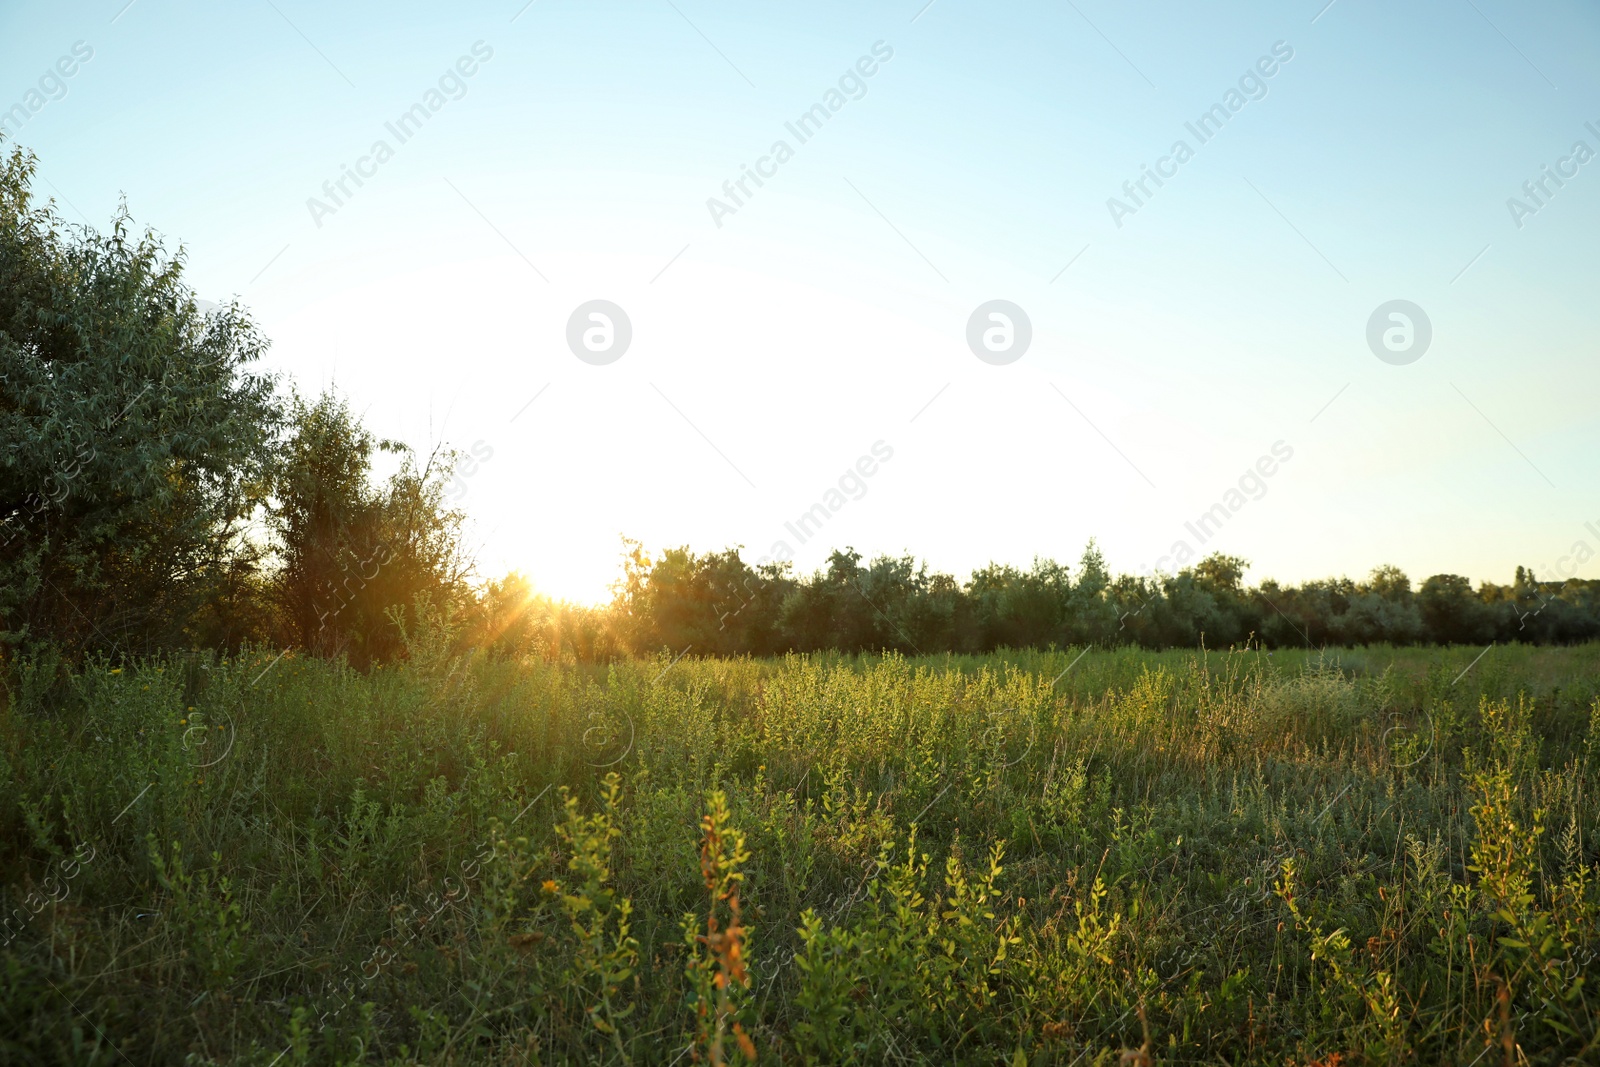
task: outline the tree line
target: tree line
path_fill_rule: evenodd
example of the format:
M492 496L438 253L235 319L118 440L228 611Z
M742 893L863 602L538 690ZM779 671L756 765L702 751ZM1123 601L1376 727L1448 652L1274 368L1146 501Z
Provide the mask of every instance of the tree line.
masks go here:
M1051 559L1036 559L1028 569L992 563L962 582L908 556L882 556L867 562L854 550L835 551L815 574L797 577L783 564L751 568L735 549L706 554L675 548L652 559L634 544L613 608L633 647L769 655L788 651L893 649L908 654L984 652L999 648L1135 645L1147 648L1407 644L1567 643L1600 638L1600 581L1538 582L1530 569L1518 567L1511 585L1479 584L1448 573L1429 577L1417 589L1397 567L1378 567L1362 582L1340 577L1287 586L1269 580L1249 588L1243 582L1246 560L1218 553L1172 575L1112 575L1092 541L1074 571Z
M132 655L187 648L292 647L365 666L409 656L422 640L454 648L595 662L660 649L730 655L816 651L982 652L998 648L1125 644L1192 647L1581 641L1600 636L1600 581L1543 582L1521 567L1509 586L1435 574L1415 589L1401 571L1383 566L1366 578L1244 586L1245 561L1217 553L1173 575L1112 575L1092 542L1074 569L1044 558L1025 569L994 563L961 581L906 556L867 559L845 548L808 576L776 562L751 566L736 547L701 555L683 546L654 555L628 541L613 600L594 607L541 597L521 574L482 582L463 539L465 518L446 492L461 455L442 445L425 456L369 432L333 391L309 399L259 366L268 343L239 303L205 310L183 280L184 257L151 232L137 233L124 205L106 233L64 222L51 202L33 197L34 157L14 148L0 165L0 655L31 646Z

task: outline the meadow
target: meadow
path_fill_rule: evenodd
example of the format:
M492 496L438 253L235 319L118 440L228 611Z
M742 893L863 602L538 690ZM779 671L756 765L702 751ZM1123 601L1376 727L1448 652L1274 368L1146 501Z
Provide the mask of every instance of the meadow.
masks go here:
M638 657L608 665L464 655L427 630L408 633L404 662L369 669L277 650L66 664L43 655L4 664L0 726L0 850L5 880L0 946L0 1062L22 1064L1009 1064L1551 1064L1600 1062L1595 1004L1600 703L1600 646L1204 652L1076 649L963 656Z

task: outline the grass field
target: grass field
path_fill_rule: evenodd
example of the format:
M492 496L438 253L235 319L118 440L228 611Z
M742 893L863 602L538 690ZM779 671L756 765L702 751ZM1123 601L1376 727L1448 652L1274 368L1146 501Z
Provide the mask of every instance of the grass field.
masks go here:
M608 667L459 660L420 638L404 666L365 673L277 652L68 669L43 661L10 664L0 719L0 855L5 881L0 957L0 1062L40 1064L668 1063L1279 1064L1600 1062L1596 1014L1600 647L1388 650L1257 653L1050 652L981 657L635 661Z

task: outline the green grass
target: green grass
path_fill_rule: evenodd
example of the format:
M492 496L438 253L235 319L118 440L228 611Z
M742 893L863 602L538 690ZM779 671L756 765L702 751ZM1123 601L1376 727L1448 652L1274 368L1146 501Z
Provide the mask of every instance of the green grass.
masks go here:
M277 652L67 670L51 661L11 664L0 709L0 916L0 1062L55 1064L622 1063L843 1063L1106 1064L1130 1048L1160 1063L1600 1063L1595 1005L1600 646L1490 650L1420 649L1258 653L1032 652L975 657L637 661L606 667L457 659L420 638L406 664L363 673Z

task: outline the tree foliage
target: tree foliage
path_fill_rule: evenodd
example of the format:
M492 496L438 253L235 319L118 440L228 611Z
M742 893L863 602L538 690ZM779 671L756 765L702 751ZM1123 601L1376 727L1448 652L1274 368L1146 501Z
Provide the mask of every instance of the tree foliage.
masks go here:
M426 601L455 610L469 600L461 514L444 495L455 453L441 446L420 462L399 443L376 440L331 392L310 403L282 392L276 379L258 368L267 343L239 304L203 312L183 279L184 253L170 253L152 231L136 236L125 205L107 233L68 224L31 194L36 160L14 148L0 170L0 644L38 643L130 653L198 646L236 647L247 641L291 645L366 662L400 654L404 615ZM371 462L380 450L399 455L399 469L377 481Z
M636 652L692 649L701 654L774 654L789 651L896 651L908 654L987 652L999 648L1133 645L1148 648L1307 647L1395 644L1571 643L1600 637L1600 581L1539 582L1521 566L1512 586L1484 583L1475 590L1463 576L1435 575L1414 592L1409 577L1393 566L1379 566L1363 581L1335 577L1286 587L1273 580L1246 586L1247 560L1218 553L1172 575L1112 576L1093 541L1084 551L1077 569L1040 557L1027 570L992 562L963 582L907 555L865 559L853 549L834 551L814 574L796 577L788 565L748 566L736 547L701 556L684 545L651 557L637 542L630 542L613 609L626 644Z
M259 548L248 540L247 522L261 501L271 454L281 424L271 377L254 369L267 344L237 304L203 315L181 278L183 253L169 254L153 232L135 236L125 207L106 234L65 224L50 203L37 203L29 190L36 163L30 154L13 149L0 168L0 470L0 640L15 641L32 635L135 649L225 636L232 622L222 602L256 561Z

